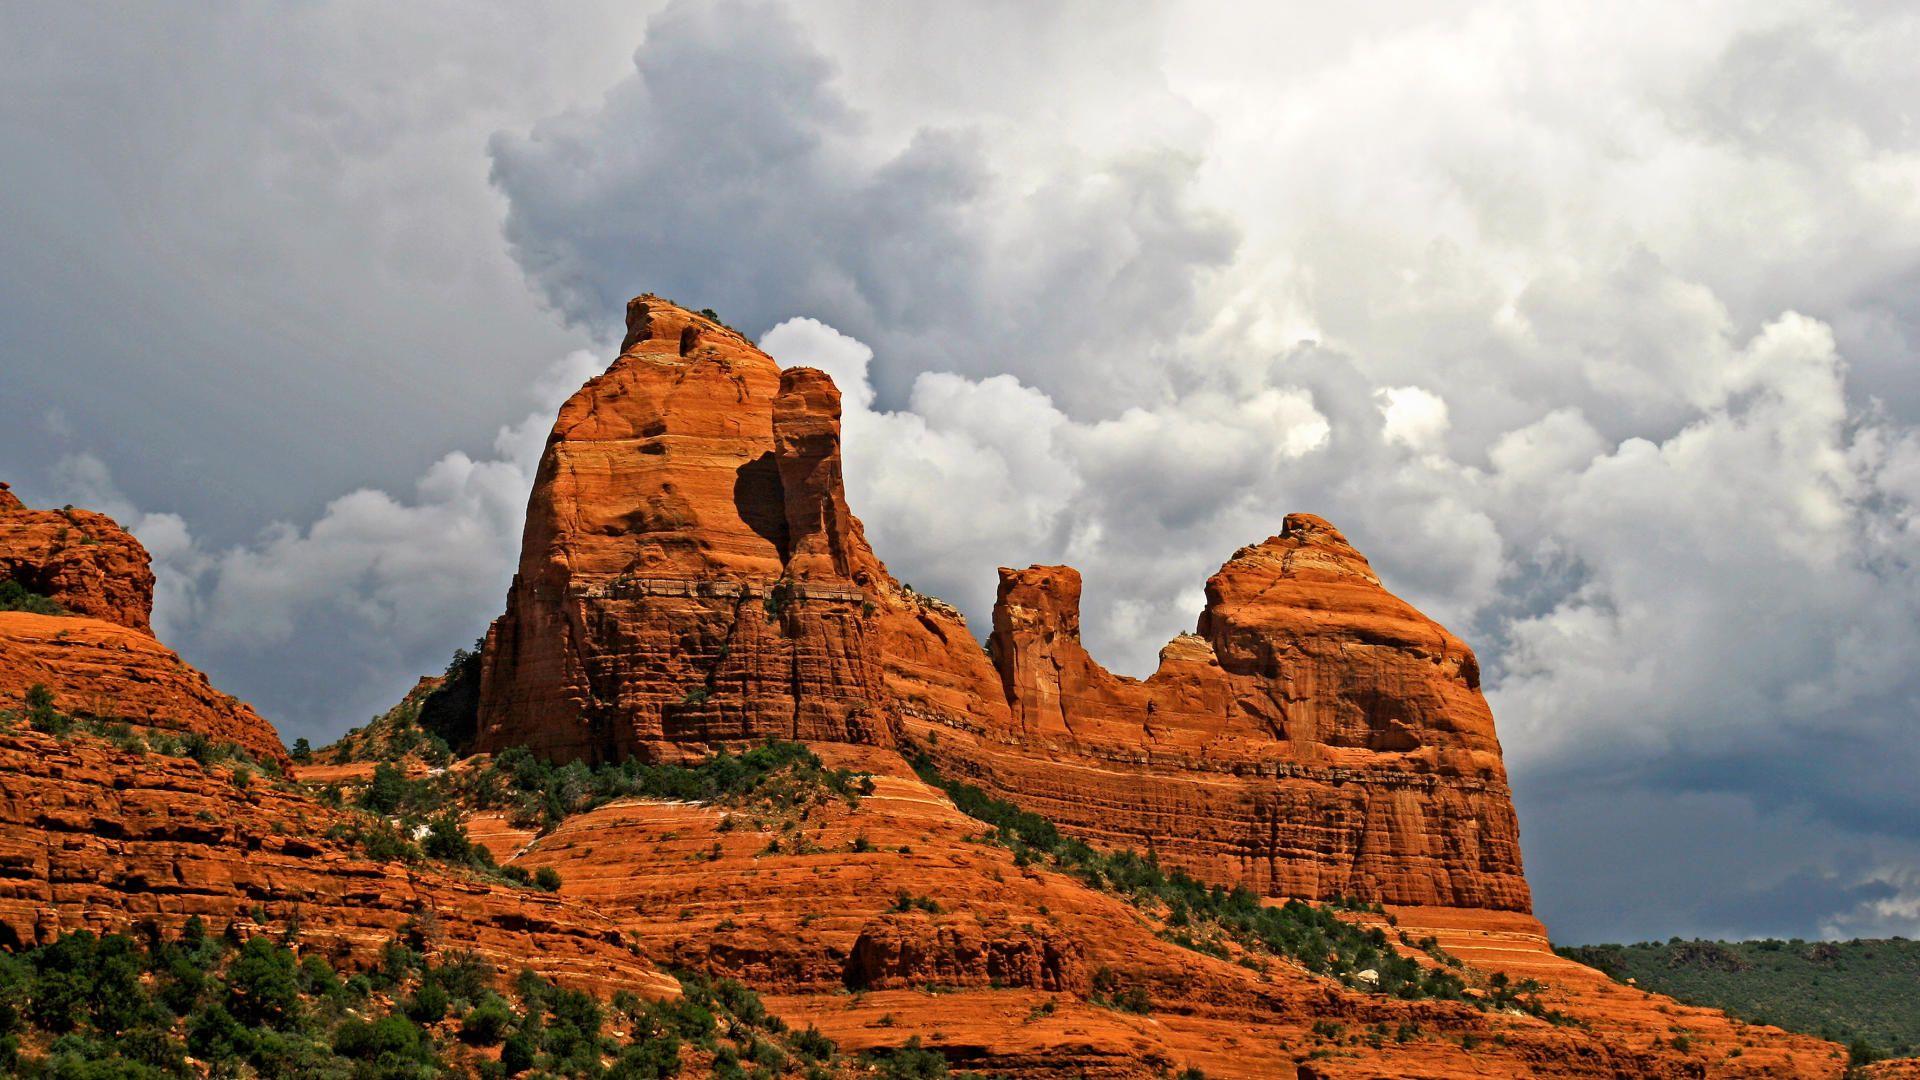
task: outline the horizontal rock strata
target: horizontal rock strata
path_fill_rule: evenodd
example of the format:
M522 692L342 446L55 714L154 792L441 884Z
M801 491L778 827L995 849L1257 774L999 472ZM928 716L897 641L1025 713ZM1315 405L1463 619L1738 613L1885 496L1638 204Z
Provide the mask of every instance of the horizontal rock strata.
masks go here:
M780 368L738 333L653 297L633 300L622 356L564 405L544 453L529 506L519 572L484 648L480 748L528 747L553 759L615 760L768 737L892 747L910 739L957 772L1100 843L1142 848L1215 881L1244 882L1268 894L1526 910L1529 905L1509 791L1472 651L1386 589L1338 530L1311 515L1289 515L1279 535L1236 553L1212 580L1197 630L1168 644L1159 671L1144 682L1110 675L1079 644L1080 577L1068 566L1005 570L986 652L954 608L897 584L869 548L841 483L838 392L820 371Z

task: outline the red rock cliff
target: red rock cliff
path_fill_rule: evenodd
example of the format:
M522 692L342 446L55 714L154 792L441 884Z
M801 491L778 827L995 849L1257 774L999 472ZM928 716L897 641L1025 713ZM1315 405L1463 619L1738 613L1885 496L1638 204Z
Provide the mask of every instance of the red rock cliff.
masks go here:
M1111 675L1079 643L1080 576L1067 566L1004 570L987 651L955 609L897 585L870 550L841 485L838 394L822 372L779 367L737 333L648 295L633 301L622 356L564 405L535 480L519 572L484 650L480 750L523 744L551 757L599 760L765 736L892 746L904 738L929 749L942 764L1096 842L1142 848L1215 881L1244 882L1269 894L1524 910L1529 906L1506 776L1470 649L1387 590L1337 529L1310 515L1289 516L1279 536L1240 551L1210 580L1197 634L1176 637L1147 681Z
M48 615L17 611L0 612L0 708L18 708L33 685L48 687L60 711L176 732L196 732L241 746L256 757L286 763L285 750L273 728L247 704L215 688L206 677L154 638L149 625L154 579L146 549L107 516L86 510L36 511L27 508L0 483L0 580L14 580L66 607L70 615Z
M28 508L0 482L0 581L15 581L32 592L48 597L74 614L89 616L149 634L154 578L146 549L108 516L72 507L56 511L36 511Z
M784 373L740 334L652 297L640 297L629 308L629 331L622 357L565 403L542 459L529 508L519 571L484 650L479 749L524 745L558 758L612 759L666 744L770 737L887 743L892 734L875 713L881 682L865 591L884 575L845 504L838 460L839 395L825 375L801 368Z
M1209 879L1241 881L1275 896L1361 896L1390 902L1527 910L1531 902L1520 864L1516 821L1490 713L1479 690L1477 664L1467 646L1383 588L1365 560L1334 527L1311 515L1289 515L1279 536L1240 551L1209 581L1198 634L1178 636L1162 650L1160 667L1144 682L1112 675L1091 658L1078 641L1080 576L1065 566L1003 571L990 649L1012 711L1009 729L948 721L957 731L937 755L956 768L1093 839L1148 849Z

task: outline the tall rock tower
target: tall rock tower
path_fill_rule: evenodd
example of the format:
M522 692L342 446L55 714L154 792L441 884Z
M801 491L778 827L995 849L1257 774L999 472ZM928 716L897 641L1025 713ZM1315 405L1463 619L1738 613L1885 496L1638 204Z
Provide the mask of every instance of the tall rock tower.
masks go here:
M841 483L840 396L823 372L780 367L733 330L649 295L631 302L621 357L565 403L543 456L529 508L519 571L484 648L478 749L524 746L550 758L598 761L688 753L765 737L921 748L945 769L1049 817L1089 842L1147 850L1204 878L1273 894L1526 911L1530 903L1506 773L1471 649L1385 588L1363 557L1331 524L1307 514L1288 515L1279 534L1237 552L1210 580L1196 632L1175 637L1148 680L1111 675L1080 645L1080 575L1068 566L1004 569L986 648L954 608L898 585L869 548Z

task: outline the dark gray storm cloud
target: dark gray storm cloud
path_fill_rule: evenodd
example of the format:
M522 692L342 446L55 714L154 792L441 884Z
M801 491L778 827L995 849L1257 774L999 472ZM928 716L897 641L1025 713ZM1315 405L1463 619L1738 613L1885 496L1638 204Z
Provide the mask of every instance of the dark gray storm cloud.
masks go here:
M31 498L99 504L129 521L157 554L168 639L288 729L320 739L391 700L499 610L533 461L556 403L603 359L627 297L648 289L717 310L783 360L825 366L847 391L848 486L876 546L897 572L985 620L997 565L1066 560L1086 572L1089 646L1117 669L1144 674L1167 637L1192 625L1206 574L1295 509L1327 514L1368 554L1389 584L1478 645L1519 795L1524 844L1542 915L1563 939L1920 930L1920 798L1914 791L1920 384L1914 377L1920 154L1907 114L1920 19L1904 11L1704 4L1681 20L1651 8L1485 3L1348 13L1219 8L813 6L729 2L640 12L306 8L193 19L51 8L10 10L0 42L0 357L13 424L0 426L0 462Z
M571 111L493 140L493 179L510 200L506 232L517 257L560 309L583 327L615 326L626 300L642 287L717 310L738 325L761 330L795 314L817 317L876 348L875 385L884 400L898 400L919 370L994 375L1013 356L1047 356L1046 368L1023 372L1036 386L1066 401L1112 404L1158 392L1166 373L1146 355L1193 321L1197 273L1223 265L1234 249L1234 230L1222 216L1196 210L1188 196L1197 160L1153 146L1015 191L997 174L993 140L972 128L921 128L897 144L865 137L871 127L834 84L835 68L782 4L732 2L673 6L651 23L633 67L596 108ZM1120 349L1141 358L1128 372L1115 372L1107 360ZM1103 385L1085 385L1097 369Z

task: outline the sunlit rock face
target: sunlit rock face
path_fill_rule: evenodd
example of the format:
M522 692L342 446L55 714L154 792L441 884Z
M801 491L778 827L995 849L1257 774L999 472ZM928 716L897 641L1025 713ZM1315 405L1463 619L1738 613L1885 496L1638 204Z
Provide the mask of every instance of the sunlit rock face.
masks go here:
M83 509L30 510L0 483L0 581L12 583L51 602L65 614L0 610L0 709L23 709L30 689L43 686L52 696L53 707L64 713L180 733L197 733L241 747L258 759L285 762L285 751L275 730L247 704L223 692L153 636L150 623L155 579L147 550L109 516Z
M841 483L840 396L823 372L780 367L736 331L650 295L631 302L622 356L563 406L535 479L518 573L484 650L478 750L525 746L556 760L672 756L763 737L924 749L946 769L1048 816L1092 842L1143 849L1214 881L1244 883L1267 894L1523 910L1530 904L1500 750L1471 649L1388 591L1336 528L1312 515L1288 515L1278 536L1239 551L1210 580L1197 631L1172 640L1148 680L1111 675L1079 643L1080 576L1068 566L1004 570L986 649L954 608L897 584L869 547Z
M74 614L91 617L149 634L155 580L145 548L108 516L84 509L34 510L27 507L0 482L0 582L13 581L29 591L45 596Z

